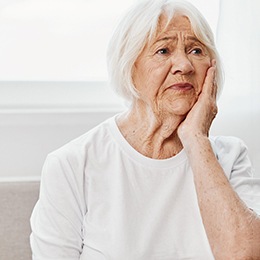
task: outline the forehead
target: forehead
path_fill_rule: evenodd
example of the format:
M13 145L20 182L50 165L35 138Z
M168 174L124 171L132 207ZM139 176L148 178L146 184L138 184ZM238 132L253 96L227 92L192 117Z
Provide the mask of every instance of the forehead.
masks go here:
M156 40L157 39L161 37L166 36L177 33L181 32L194 36L194 34L192 30L190 21L189 20L186 16L176 14L169 22L168 19L165 15L161 16L155 36Z

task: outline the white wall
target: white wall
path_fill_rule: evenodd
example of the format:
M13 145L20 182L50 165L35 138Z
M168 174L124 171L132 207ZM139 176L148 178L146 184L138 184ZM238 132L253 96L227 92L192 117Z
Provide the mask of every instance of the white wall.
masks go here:
M223 95L223 101L221 96L218 106L219 110L216 118L213 123L211 131L211 135L219 135L236 136L244 141L248 148L249 156L255 170L255 175L260 178L260 139L258 136L260 132L260 103L252 108L252 103L249 101L245 102L245 100L237 98L230 98L228 103Z
M30 111L32 112L20 113L0 113L0 133L1 131L0 140L1 145L0 148L0 180L32 180L39 179L42 165L47 154L52 150L56 149L70 140L80 135L114 113L113 111L103 111L65 112L67 113L46 111L45 113Z
M99 3L106 0L94 1L69 0L65 2L61 0L52 1L32 0L5 0L0 2L1 15L0 20L0 58L0 180L23 179L32 179L39 178L42 165L47 154L72 139L85 132L100 122L123 109L122 104L103 82L80 82L74 81L80 79L86 81L92 77L105 79L105 58L99 54L105 52L105 46L99 44L97 48L87 47L89 36L94 40L98 36L94 33L99 33L103 39L111 33L111 28L102 31L103 24L109 25L104 20L117 16L124 9L123 1L113 0L123 5L111 5L118 6L117 10L102 10L102 18L94 16L91 22L84 12L90 10L94 14L95 5L99 8ZM219 103L219 113L213 125L212 134L234 135L243 139L249 147L250 157L260 177L260 139L258 135L260 128L259 79L258 75L259 67L258 49L259 41L255 40L249 49L244 43L238 50L232 48L233 52L239 55L236 63L241 70L236 75L238 84L231 83L227 74L227 83ZM220 24L222 35L218 35L221 50L223 58L228 57L227 61L235 60L229 58L233 44L233 36L229 37L237 26L239 32L243 26L238 26L238 21L245 25L246 20L233 18L238 1L221 1L221 8L225 8L228 3L232 12L222 12L222 20ZM208 6L208 0L194 0L193 3L202 11L213 28L214 33L216 31L219 8L219 0L213 0ZM246 92L237 91L237 85L242 90L241 78L247 81L245 68L250 71L254 80L257 84L250 84L251 90ZM252 69L247 62L241 65L239 61L242 53L247 57L255 57L255 65ZM253 38L240 36L238 43ZM250 13L250 24L258 16ZM248 3L240 0L241 11L245 9L242 5ZM222 39L223 35L231 38L231 42ZM257 14L258 8L253 8ZM248 55L248 50L254 54ZM86 32L86 28L92 29ZM35 50L39 44L39 50ZM94 65L94 61L100 62ZM97 43L93 41L95 47Z
M124 107L119 100L105 84L76 82L72 83L58 82L1 82L0 88L0 181L13 180L34 180L40 178L41 170L44 161L48 153L61 146L72 139L82 134L102 121L118 112L123 110ZM255 138L260 131L260 126L259 121L254 121L254 128L248 129L248 125L252 125L251 119L252 113L249 104L242 107L234 102L227 107L220 103L219 113L213 125L212 134L230 135L234 135L243 139L248 146L253 163L259 175L260 163L260 152L259 154L260 139ZM254 118L260 118L260 106L254 110ZM234 117L235 111L238 116Z
M260 1L253 0L249 1L237 0L220 0L220 8L217 35L217 41L218 49L220 53L225 73L225 82L223 94L220 100L221 116L223 119L221 123L221 131L238 136L245 140L249 148L250 154L258 175L260 178L260 140L259 136L260 126L260 104L259 100L260 92L260 76L259 78L260 65L259 61L260 57L259 47L260 43Z
M0 82L0 89L0 172L0 181L15 180L34 180L40 178L42 165L48 153L61 146L72 139L82 134L102 121L123 109L123 105L116 98L112 91L102 83L64 82L5 82Z

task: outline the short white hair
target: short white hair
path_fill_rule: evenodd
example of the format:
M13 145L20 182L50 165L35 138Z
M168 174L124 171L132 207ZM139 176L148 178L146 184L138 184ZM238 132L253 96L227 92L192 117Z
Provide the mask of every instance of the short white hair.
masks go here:
M216 83L218 87L218 92L219 94L223 83L223 74L220 59L214 41L214 36L210 27L201 13L190 3L186 1L174 0L143 0L134 5L122 18L115 30L108 46L107 53L107 61L110 84L117 93L126 100L131 103L136 98L138 98L138 94L135 88L132 75L134 65L138 57L143 50L145 46L156 34L160 18L165 14L169 23L176 13L187 17L190 21L193 32L200 42L205 45L209 52L211 57L216 60Z

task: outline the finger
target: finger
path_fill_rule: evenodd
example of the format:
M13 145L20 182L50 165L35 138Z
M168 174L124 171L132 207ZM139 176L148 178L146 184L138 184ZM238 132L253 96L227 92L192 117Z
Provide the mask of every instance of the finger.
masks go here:
M216 61L214 58L212 61L212 66L215 68L213 81L212 94L214 95L212 95L215 100L217 97L218 87L216 77Z
M203 91L203 92L209 96L214 97L216 95L217 89L217 85L215 81L215 69L216 71L215 65L213 65L208 69L207 74L204 82Z
M218 89L218 87L215 76L214 79L212 90L212 95L215 100L217 97Z

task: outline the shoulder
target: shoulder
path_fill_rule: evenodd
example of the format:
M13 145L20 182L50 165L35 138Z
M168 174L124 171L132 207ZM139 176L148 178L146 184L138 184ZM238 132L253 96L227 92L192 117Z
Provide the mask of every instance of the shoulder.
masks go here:
M66 144L48 154L42 169L42 178L49 179L59 179L65 176L69 179L74 178L81 182L85 177L85 168L94 158L98 158L105 153L106 148L111 141L110 132L110 122L114 118L109 118L92 129L78 137L70 141ZM103 155L104 158L107 155Z
M248 149L244 141L239 138L231 136L211 136L210 139L212 146L214 152L219 162L225 171L228 177L230 178L232 174L243 169L244 174L248 175L249 174L250 176L251 168L251 163L248 156Z
M105 139L110 139L105 136L108 136L110 131L109 128L110 121L113 118L110 118L95 127L82 135L72 140L66 144L48 154L43 166L42 171L41 178L43 190L48 190L49 193L54 193L58 190L64 190L69 186L75 190L80 190L83 195L84 192L84 184L87 180L86 171L86 165L93 161L93 157L97 157L97 153L98 154L102 153L106 142Z
M54 157L58 158L62 160L74 160L84 158L86 155L88 153L97 147L100 147L103 142L103 145L108 138L109 138L110 134L110 125L113 118L109 118L103 122L76 138L70 141L59 148L55 150L48 154L48 157Z
M213 149L216 153L217 154L221 155L222 154L231 154L229 153L236 154L240 154L241 152L245 152L247 151L247 147L244 142L244 141L239 138L232 136L211 136L210 139Z

